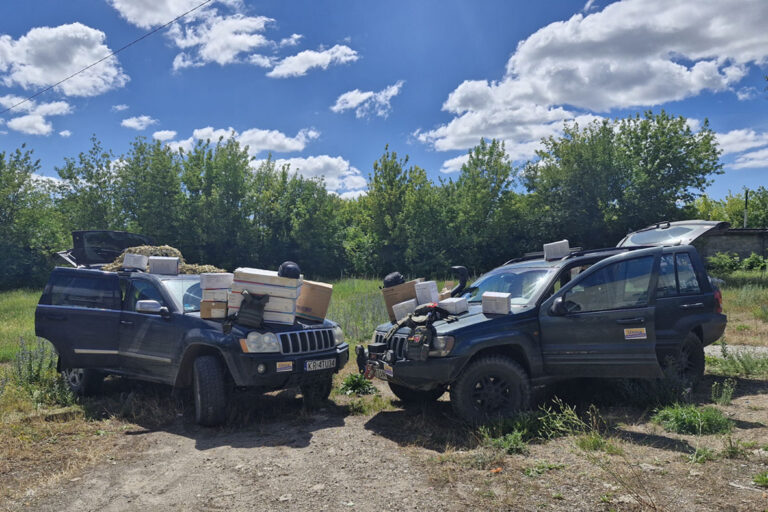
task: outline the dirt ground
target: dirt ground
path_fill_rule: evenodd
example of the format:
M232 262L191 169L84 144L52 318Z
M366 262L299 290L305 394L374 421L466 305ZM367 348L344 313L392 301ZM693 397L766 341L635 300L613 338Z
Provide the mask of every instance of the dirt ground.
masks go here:
M125 456L94 461L84 469L55 480L22 487L0 506L10 510L153 510L360 510L364 511L401 510L698 510L768 511L768 491L752 484L752 476L768 469L768 387L767 381L738 379L732 405L717 406L737 423L730 440L748 443L749 448L735 458L722 457L706 463L691 463L688 454L705 447L720 454L728 441L726 436L691 436L671 434L649 421L651 410L614 403L601 406L601 412L612 427L610 438L622 453L586 452L576 447L573 436L531 446L528 455L493 454L478 446L475 432L464 427L452 416L446 394L437 404L405 410L382 383L377 383L383 397L393 400L390 409L354 416L344 404L347 397L337 397L322 410L306 412L295 392L286 391L265 396L239 395L240 408L259 413L252 416L242 412L227 426L216 430L194 426L187 407L163 426L135 424L120 429L112 442ZM710 403L709 391L715 378L707 375L693 402ZM567 397L578 409L584 396ZM592 386L590 401L603 385Z

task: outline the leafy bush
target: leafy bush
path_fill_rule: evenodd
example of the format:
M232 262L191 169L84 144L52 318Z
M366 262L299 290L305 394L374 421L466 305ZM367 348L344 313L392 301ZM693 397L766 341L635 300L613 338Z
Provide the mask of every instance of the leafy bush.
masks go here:
M609 454L621 454L622 450L599 433L599 432L594 431L589 433L581 435L576 439L575 443L577 447L585 451L602 451Z
M711 389L711 397L714 402L719 405L728 405L731 403L734 391L737 383L731 378L727 378L722 382L714 382Z
M768 356L762 355L749 350L731 351L724 350L724 357L707 356L706 361L707 369L714 374L728 376L741 376L745 377L764 376L768 375Z
M703 447L697 447L693 453L689 455L689 461L695 463L702 464L706 462L716 460L717 456L715 452L709 448Z
M753 482L760 487L768 487L768 471L764 471L755 475L753 478Z
M56 370L56 356L47 341L38 338L34 344L28 344L22 337L19 350L12 364L10 373L2 380L6 381L0 386L0 395L12 389L20 391L31 399L36 406L47 405L71 405L76 399Z
M740 267L740 259L738 255L734 254L732 255L728 253L719 252L707 258L707 265L712 273L719 275L726 274L738 270Z
M351 374L345 377L339 391L347 396L354 395L358 396L376 394L377 390L371 381L367 379L361 374L355 373L356 374Z
M507 454L524 454L528 453L528 447L525 438L524 432L518 430L514 430L499 437L494 437L488 429L481 427L479 432L481 437L481 442L482 446L503 452Z
M696 407L690 404L684 405L677 404L659 409L651 420L661 425L665 430L680 434L706 435L730 432L733 426L733 422L724 416L722 412L713 407Z
M753 270L764 270L768 269L768 259L753 252L746 258L740 263L740 269L748 271Z

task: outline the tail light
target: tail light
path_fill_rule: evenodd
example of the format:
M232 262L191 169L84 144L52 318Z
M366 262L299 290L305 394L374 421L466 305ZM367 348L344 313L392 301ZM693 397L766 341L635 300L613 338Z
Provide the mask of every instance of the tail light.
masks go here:
M722 313L723 310L722 305L722 294L721 292L718 288L714 293L714 297L716 301L716 305L715 312L718 313Z

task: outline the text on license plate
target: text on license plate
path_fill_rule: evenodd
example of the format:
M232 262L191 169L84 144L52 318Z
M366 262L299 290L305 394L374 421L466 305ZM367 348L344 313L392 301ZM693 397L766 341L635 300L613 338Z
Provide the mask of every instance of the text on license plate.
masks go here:
M313 360L305 361L304 367L305 371L313 371L330 369L336 367L336 359L325 359L323 360Z
M382 367L377 367L375 370L374 375L378 378L382 380L388 380L388 377L393 377L393 369L391 365L385 363Z

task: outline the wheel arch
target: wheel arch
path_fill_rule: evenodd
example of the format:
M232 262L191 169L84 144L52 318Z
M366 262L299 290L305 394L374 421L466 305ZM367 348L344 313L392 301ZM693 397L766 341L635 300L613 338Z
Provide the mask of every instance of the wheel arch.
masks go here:
M174 387L179 388L189 387L192 383L193 367L195 359L201 356L209 355L217 358L220 362L226 374L231 376L226 359L218 348L204 344L192 344L185 351L178 369L176 377L174 380Z
M461 373L474 362L481 358L489 356L501 356L506 357L520 364L527 374L530 379L531 375L531 365L524 348L520 345L516 344L500 344L482 348L475 352L467 361L459 374Z

